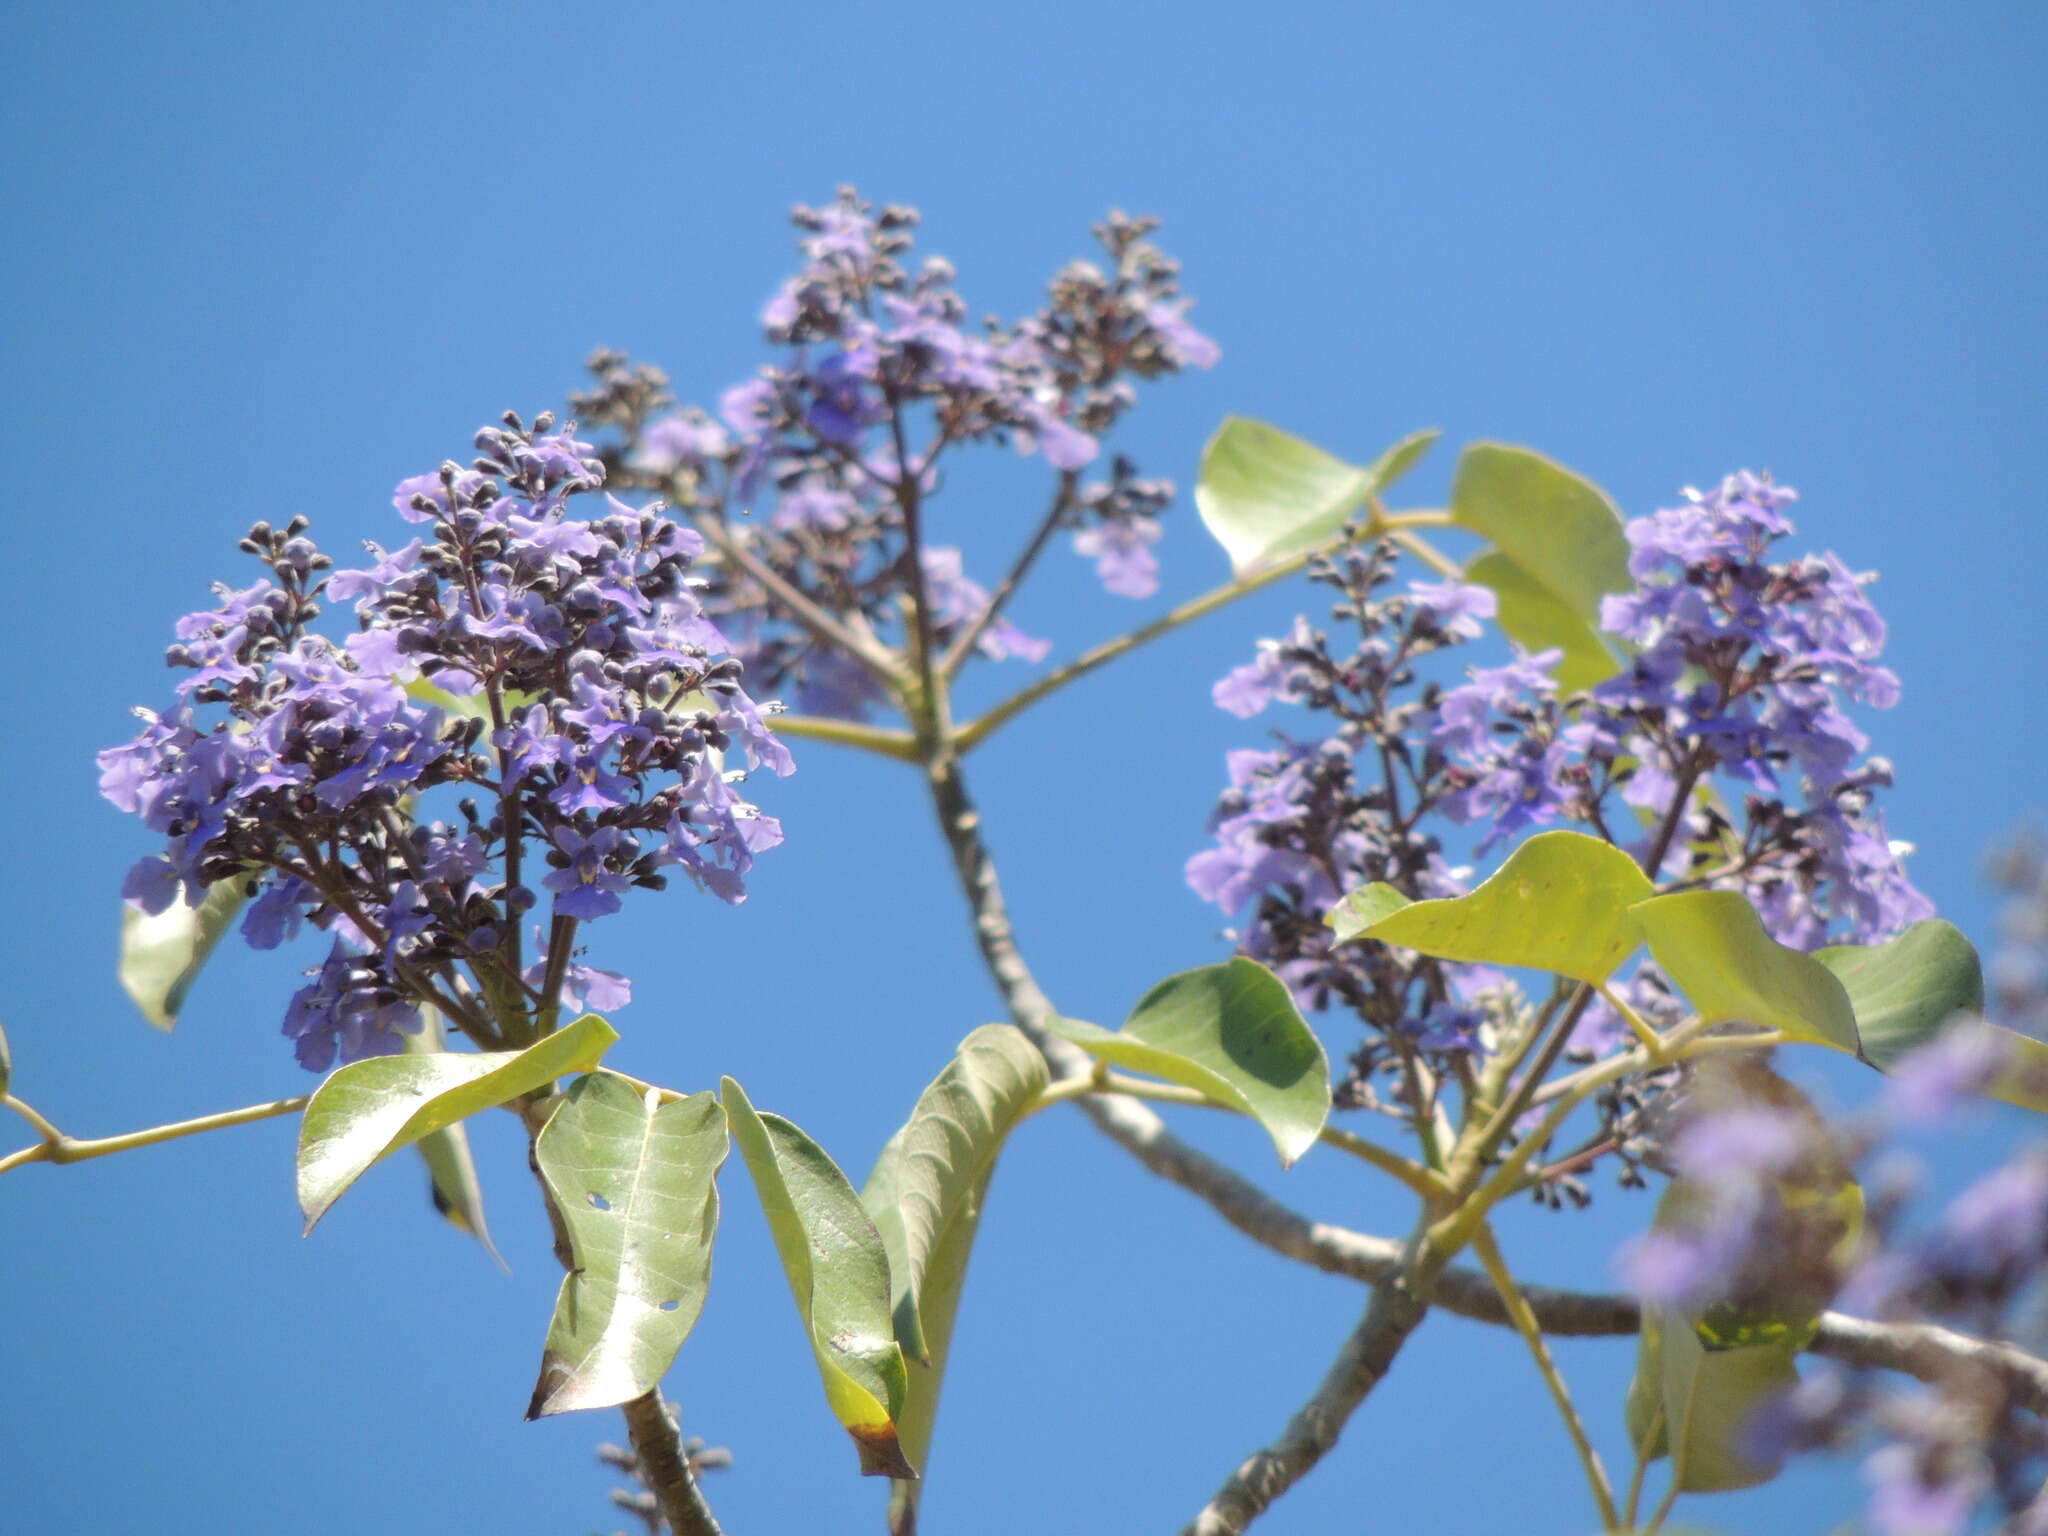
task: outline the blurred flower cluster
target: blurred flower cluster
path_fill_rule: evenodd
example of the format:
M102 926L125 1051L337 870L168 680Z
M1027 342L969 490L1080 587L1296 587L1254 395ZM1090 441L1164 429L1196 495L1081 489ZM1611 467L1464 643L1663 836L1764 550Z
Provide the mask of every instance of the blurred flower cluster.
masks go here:
M310 1069L398 1049L429 1004L487 1045L523 1038L565 998L615 1007L629 995L623 978L587 969L573 958L576 926L615 913L631 887L660 888L674 866L728 901L739 901L755 855L780 841L780 827L741 795L737 759L786 774L794 763L740 683L741 665L703 607L692 570L702 539L670 518L597 494L604 472L588 446L544 416L529 427L513 416L477 434L475 459L401 482L393 505L421 534L392 551L371 543L364 567L337 570L296 521L280 530L259 522L241 544L270 574L180 621L167 660L187 673L169 710L147 714L136 740L100 754L102 793L167 841L129 874L127 898L152 914L226 884L251 897L240 930L256 949L275 948L307 924L333 935L329 956L287 1009L284 1028ZM354 603L355 630L337 641L312 629L324 603ZM546 899L547 936L528 964L521 928ZM445 788L450 819L425 819L426 798Z

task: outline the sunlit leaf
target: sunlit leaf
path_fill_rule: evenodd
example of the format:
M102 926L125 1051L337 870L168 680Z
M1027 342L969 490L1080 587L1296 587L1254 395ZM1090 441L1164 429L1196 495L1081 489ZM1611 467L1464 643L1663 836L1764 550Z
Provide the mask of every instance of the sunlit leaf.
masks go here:
M1672 1455L1679 1488L1704 1493L1753 1486L1775 1477L1783 1458L1767 1455L1747 1430L1762 1405L1797 1381L1796 1363L1860 1244L1864 1200L1835 1139L1805 1096L1770 1069L1760 1054L1701 1063L1688 1109L1711 1114L1757 1106L1797 1118L1807 1126L1809 1152L1773 1184L1781 1207L1761 1273L1747 1274L1741 1292L1688 1311L1646 1304L1639 1334L1637 1369L1627 1397L1626 1417L1631 1440L1646 1457ZM1715 1221L1714 1193L1675 1179L1659 1202L1654 1228L1681 1230Z
M1845 988L1828 967L1813 957L1774 942L1747 897L1732 891L1691 891L1653 898L1632 908L1657 962L1709 1024L1736 1022L1783 1031L1789 1038L1821 1043L1860 1057L1856 1016Z
M1341 941L1367 938L1406 947L1439 959L1543 970L1591 983L1603 982L1642 941L1630 909L1654 894L1654 887L1627 853L1594 837L1560 831L1538 834L1518 846L1501 868L1474 891L1458 898L1411 902L1382 882L1347 894L1326 919Z
M1597 625L1538 580L1513 558L1498 549L1482 553L1466 565L1465 580L1492 589L1499 602L1498 623L1508 637L1531 654L1557 649L1563 652L1554 670L1561 693L1570 693L1589 688L1619 673L1621 665L1600 635Z
M415 1144L429 1172L429 1192L436 1211L458 1229L474 1237L501 1268L508 1268L491 1239L485 1216L480 1180L464 1124L458 1122L424 1136ZM423 1028L405 1038L407 1052L426 1056L446 1051L445 1032L437 1009L422 1007Z
M756 1112L738 1083L727 1076L721 1084L721 1099L769 1223L788 1282L809 1335L829 1406L857 1443L863 1474L910 1478L916 1474L904 1456L895 1419L902 1410L907 1390L905 1361L893 1331L889 1262L879 1233L841 1169L809 1136L781 1116Z
M337 1069L319 1086L303 1114L298 1153L298 1195L309 1229L362 1173L382 1158L468 1116L504 1104L564 1077L594 1067L618 1035L601 1017L588 1014L522 1052L409 1054L373 1057Z
M923 1361L929 1350L919 1322L919 1299L932 1253L1012 1129L1049 1081L1046 1066L1036 1047L1014 1026L997 1024L980 1027L963 1040L953 1060L925 1090L900 1133L901 1148L894 1180L896 1198L894 1212L884 1213L863 1197L888 1250L894 1295L893 1308L897 1338L910 1358Z
M1262 965L1241 957L1167 978L1142 999L1118 1033L1076 1020L1052 1019L1049 1027L1101 1060L1193 1088L1257 1120L1270 1134L1285 1166L1314 1145L1328 1116L1331 1098L1327 1057L1284 984Z
M1297 437L1252 418L1228 417L1205 447L1196 493L1197 508L1206 527L1224 548L1238 574L1330 542L1354 513L1411 469L1439 434L1433 430L1417 433L1398 442L1369 467L1350 464Z
M11 1056L4 1028L0 1028L0 1094L4 1094L8 1091L11 1080Z
M1451 494L1451 510L1456 523L1484 536L1572 612L1597 626L1602 596L1630 590L1633 584L1627 568L1628 548L1618 511L1607 495L1585 478L1530 449L1482 441L1468 446L1460 456Z
M703 1310L720 1205L714 1180L729 1151L726 1116L715 1095L707 1091L670 1103L614 1074L596 1071L572 1084L535 1142L536 1162L569 1236L574 1265L560 1290L527 1418L621 1404L655 1388Z
M177 899L162 913L151 915L124 904L119 972L121 984L149 1022L163 1031L173 1030L187 993L204 964L246 901L247 879L229 878L210 885L196 909Z
M1815 951L1813 958L1832 972L1842 984L1851 1003L1865 1058L1880 1069L1888 1069L1898 1058L1928 1040L1957 1012L1980 1014L1984 1006L1983 970L1974 946L1952 923L1936 919L1916 923L1890 941L1870 946L1836 946Z
M907 1393L896 1423L905 1459L928 1472L935 1422L956 1318L978 1225L996 1164L993 1159L961 1202L928 1257L920 1297L920 1322L927 1348L926 1360L907 1362ZM899 1131L885 1146L862 1193L862 1201L873 1214L895 1262L902 1262L903 1234L896 1215L900 1208L899 1171L905 1132ZM923 1481L893 1481L888 1513L891 1536L913 1536Z

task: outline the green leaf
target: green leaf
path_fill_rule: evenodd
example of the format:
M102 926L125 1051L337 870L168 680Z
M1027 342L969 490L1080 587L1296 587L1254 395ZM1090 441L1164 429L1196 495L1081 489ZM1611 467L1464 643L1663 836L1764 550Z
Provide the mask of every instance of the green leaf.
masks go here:
M1455 522L1485 537L1573 612L1597 626L1601 596L1633 588L1627 565L1629 550L1618 511L1604 492L1582 477L1531 449L1482 441L1468 446L1460 456L1451 494L1451 509Z
M1898 1058L1928 1040L1956 1013L1980 1014L1984 1006L1983 970L1974 946L1951 923L1936 918L1916 923L1886 943L1867 946L1837 946L1818 950L1812 956L1842 983L1851 1004L1865 1059L1880 1069L1889 1069Z
M563 1282L548 1333L539 1377L526 1416L531 1419L574 1410L615 1406L654 1389L702 1312L720 1206L714 1178L729 1152L726 1116L715 1095L707 1091L663 1105L658 1089L643 1090L615 1074L599 1071L579 1079L561 1101L534 1143L537 1165L569 1237L574 1266Z
M470 1115L492 1108L595 1065L618 1036L604 1019L587 1015L520 1052L407 1054L369 1058L337 1069L317 1089L303 1115L298 1152L298 1195L308 1231L358 1177L380 1159Z
M1202 521L1228 554L1239 575L1272 562L1313 549L1335 538L1351 515L1412 468L1439 434L1433 430L1413 434L1388 449L1372 466L1360 467L1339 459L1311 444L1260 421L1236 416L1227 418L1205 447L1195 494Z
M992 1159L957 1208L929 1255L919 1298L919 1319L928 1349L925 1361L909 1360L906 1399L896 1421L905 1458L919 1468L927 1468L951 1339L979 1221L996 1164ZM874 1218L895 1263L905 1262L901 1221L900 1167L907 1126L884 1146L861 1197ZM913 1536L922 1481L897 1480L892 1484L888 1526L893 1536Z
M1258 1121L1271 1136L1285 1167L1314 1145L1328 1116L1331 1100L1328 1063L1321 1044L1300 1013L1285 985L1262 965L1241 957L1168 977L1142 999L1118 1033L1076 1020L1053 1018L1048 1027L1101 1060L1190 1087Z
M810 1337L829 1406L857 1444L863 1474L908 1479L917 1476L901 1448L896 1422L907 1393L906 1365L893 1331L890 1268L881 1238L844 1173L810 1137L783 1117L756 1112L739 1084L728 1076L721 1083L721 1099L770 1226L797 1307Z
M920 1298L934 1251L1014 1127L1049 1082L1044 1058L1023 1034L1011 1025L993 1024L980 1027L963 1040L951 1062L925 1090L899 1135L902 1143L894 1179L894 1209L885 1214L863 1196L888 1251L896 1335L906 1354L913 1360L927 1360L930 1348L920 1324Z
M458 1122L424 1136L416 1145L428 1170L430 1197L436 1211L458 1229L474 1237L501 1269L510 1270L491 1239L485 1216L480 1181L464 1125ZM404 1038L408 1054L430 1055L446 1051L445 1034L438 1009L422 1007L423 1028Z
M1555 648L1563 651L1554 671L1560 691L1567 694L1589 688L1617 674L1623 667L1606 645L1596 624L1535 578L1513 558L1498 549L1486 551L1466 564L1465 579L1493 590L1499 602L1498 622L1503 631L1525 650L1533 654Z
M1983 1091L1992 1098L2041 1113L2048 1113L2048 1044L1979 1018L1984 1006L1983 972L1975 948L1952 924L1936 919L1918 922L1890 941L1873 946L1837 946L1817 951L1814 956L1843 983L1854 1009L1866 1061L1888 1072L1898 1059L1949 1027L1988 1035L2005 1058L2005 1067Z
M454 695L423 676L403 685L405 693L415 702L427 708L440 710L451 719L476 719L491 723L492 715L488 694L482 690L466 695ZM525 708L536 700L540 695L506 688L499 697L508 714Z
M1501 868L1474 891L1458 898L1411 902L1383 882L1348 894L1326 918L1340 942L1363 938L1404 946L1441 959L1544 970L1594 984L1602 983L1642 940L1630 910L1655 893L1653 885L1625 852L1594 837L1562 831L1538 834L1518 846Z
M197 909L177 900L161 914L151 915L124 904L119 972L119 981L151 1025L167 1032L173 1029L188 991L205 962L246 901L247 878L235 877L218 881L207 889Z
M1788 1038L1824 1044L1860 1057L1856 1015L1846 990L1829 968L1814 958L1773 941L1747 898L1732 891L1694 891L1656 897L1632 908L1656 960L1708 1024L1739 1022L1783 1031Z
M1758 1106L1805 1122L1808 1150L1774 1185L1781 1206L1771 1213L1772 1248L1758 1255L1765 1267L1743 1275L1739 1292L1691 1312L1651 1305L1644 1307L1635 1376L1629 1390L1625 1415L1632 1441L1647 1458L1672 1453L1678 1486L1687 1491L1716 1491L1753 1486L1777 1474L1779 1458L1760 1464L1746 1456L1748 1421L1767 1399L1797 1382L1796 1362L1859 1248L1865 1204L1838 1142L1804 1094L1773 1071L1758 1052L1700 1063L1686 1113L1713 1115ZM1654 1227L1684 1231L1714 1226L1718 1209L1713 1191L1675 1179L1659 1201Z
M11 1080L11 1056L4 1028L0 1028L0 1095L7 1094Z
M1774 1478L1783 1462L1756 1463L1745 1457L1747 1422L1768 1400L1797 1384L1796 1358L1802 1346L1791 1338L1731 1349L1708 1349L1692 1326L1656 1307L1646 1308L1639 1337L1637 1374L1629 1390L1627 1415L1632 1442L1650 1458L1672 1453L1679 1488L1689 1492L1717 1492L1756 1486ZM1668 1420L1657 1416L1660 1404Z

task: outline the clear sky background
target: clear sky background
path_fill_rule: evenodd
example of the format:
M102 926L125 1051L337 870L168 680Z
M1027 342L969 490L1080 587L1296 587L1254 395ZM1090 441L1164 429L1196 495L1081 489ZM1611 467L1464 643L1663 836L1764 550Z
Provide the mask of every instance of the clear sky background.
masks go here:
M1256 414L1360 458L1419 425L1533 444L1603 482L1632 516L1742 465L1797 484L1804 540L1877 569L1906 700L1872 727L1900 773L1888 816L1941 908L1981 938L1991 915L1978 855L2041 803L2043 390L2043 14L2035 6L1196 4L17 6L3 22L1 316L12 471L0 997L21 1091L76 1134L102 1134L307 1089L276 1026L301 958L225 949L172 1039L148 1030L113 981L117 887L146 834L96 798L90 757L169 695L160 655L173 619L249 569L231 546L251 520L307 513L331 550L394 536L390 486L453 455L499 410L558 404L599 342L663 364L686 399L711 401L759 360L755 310L791 262L784 209L847 182L926 210L925 247L954 258L973 305L1016 313L1111 204L1160 213L1223 365L1154 390L1124 441L1146 470L1190 484L1202 440L1226 411ZM615 1415L520 1423L558 1275L509 1116L477 1135L508 1279L432 1215L409 1162L373 1172L310 1240L297 1237L287 1121L0 1182L0 1527L25 1532L582 1532L617 1527L591 1447L621 1433ZM1173 1531L1312 1388L1363 1301L1357 1288L1258 1252L1063 1113L1032 1122L1006 1156L974 1268L925 1509L935 1534ZM801 772L760 795L790 831L737 913L682 889L604 925L598 959L636 975L616 1066L689 1089L731 1072L860 1172L961 1034L998 1014L914 782L891 766L800 743ZM1261 733L1210 708L1208 684L1299 606L1294 587L1208 620L1036 712L972 765L1026 945L1062 1009L1112 1025L1154 979L1222 955L1217 918L1181 885L1230 748ZM1593 1523L1563 1436L1510 1335L1442 1317L1428 1323L1327 1463L1258 1527L1275 1535L1420 1529L1582 1536ZM734 1536L879 1529L881 1499L829 1418L745 1179L732 1167L710 1308L668 1381L690 1428L736 1453L711 1490ZM1317 1216L1398 1236L1407 1214L1386 1188L1320 1157L1281 1177L1253 1128L1202 1123L1187 1130ZM1594 1213L1509 1220L1510 1253L1528 1279L1605 1286L1608 1255L1648 1205L1603 1183ZM1857 1497L1853 1468L1835 1463L1694 1509L1695 1524L1769 1536L1829 1530ZM999 463L949 498L940 528L992 566L1040 505L1042 469ZM1099 595L1084 562L1062 552L1016 616L1067 654L1152 610ZM1562 1348L1612 1465L1632 1342ZM1224 576L1184 497L1171 517L1160 606ZM1839 1105L1872 1085L1797 1063L1799 1078ZM1986 1158L2015 1128L1986 1118L1953 1155ZM1448 484L1448 451L1410 482L1420 503Z

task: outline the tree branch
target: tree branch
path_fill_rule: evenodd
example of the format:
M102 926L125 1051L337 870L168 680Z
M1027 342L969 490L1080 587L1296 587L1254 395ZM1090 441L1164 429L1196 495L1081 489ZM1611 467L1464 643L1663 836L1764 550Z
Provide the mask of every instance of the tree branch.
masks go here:
M654 1496L671 1531L678 1536L723 1536L722 1530L698 1487L676 1423L657 1388L623 1405L631 1442L639 1462L639 1476Z
M1426 1315L1428 1305L1409 1289L1405 1278L1397 1276L1375 1286L1363 1316L1347 1340L1314 1395L1294 1414L1279 1439L1244 1462L1183 1532L1183 1536L1237 1536L1330 1451L1352 1413L1385 1375L1398 1351Z

